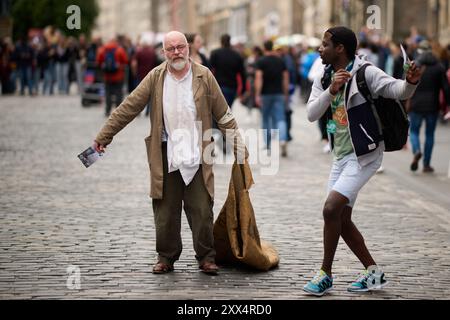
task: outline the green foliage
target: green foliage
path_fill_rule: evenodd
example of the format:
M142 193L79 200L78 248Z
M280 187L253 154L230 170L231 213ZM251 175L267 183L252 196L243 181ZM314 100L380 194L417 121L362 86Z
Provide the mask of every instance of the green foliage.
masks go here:
M69 35L77 36L82 33L89 35L94 26L96 17L98 16L99 10L96 0L13 0L12 12L14 33L14 38L27 35L29 28L44 28L50 24L61 30L64 34ZM80 7L81 13L81 29L69 30L65 24L70 14L67 13L67 8L71 5L76 5Z

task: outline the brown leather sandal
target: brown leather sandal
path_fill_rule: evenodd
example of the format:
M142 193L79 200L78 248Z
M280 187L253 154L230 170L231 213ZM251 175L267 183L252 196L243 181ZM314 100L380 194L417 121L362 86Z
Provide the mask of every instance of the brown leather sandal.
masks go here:
M218 266L213 262L206 262L199 266L199 267L203 273L211 275L217 275L219 270Z
M159 262L155 265L154 266L152 272L154 274L164 274L170 272L174 270L173 266L171 266L162 262Z

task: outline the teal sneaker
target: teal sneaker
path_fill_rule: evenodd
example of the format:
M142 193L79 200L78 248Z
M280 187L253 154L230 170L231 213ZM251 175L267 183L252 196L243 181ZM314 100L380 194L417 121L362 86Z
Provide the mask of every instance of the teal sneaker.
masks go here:
M371 266L366 270L360 274L356 281L351 284L347 289L348 292L365 292L375 290L379 290L388 284L385 278L384 272L383 272L376 266Z
M333 278L329 276L322 270L320 270L314 277L313 279L306 284L303 288L303 290L313 295L318 296L322 296L333 288Z

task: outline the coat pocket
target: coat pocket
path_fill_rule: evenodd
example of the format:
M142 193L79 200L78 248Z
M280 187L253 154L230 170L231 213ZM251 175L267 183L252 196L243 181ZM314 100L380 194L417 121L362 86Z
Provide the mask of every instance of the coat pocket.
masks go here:
M368 139L370 139L370 141L375 142L374 140L369 134L361 123L359 125L361 129Z

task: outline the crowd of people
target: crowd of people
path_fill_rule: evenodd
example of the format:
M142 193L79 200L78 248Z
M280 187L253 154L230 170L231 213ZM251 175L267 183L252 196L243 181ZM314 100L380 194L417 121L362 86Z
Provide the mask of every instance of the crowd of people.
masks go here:
M104 84L105 116L109 115L114 106L118 106L123 99L124 93L130 94L150 71L163 62L162 43L155 43L151 36L145 34L134 43L123 35L105 43L99 37L88 40L83 34L78 38L66 37L62 32L51 27L46 27L41 34L28 38L19 38L14 44L9 37L0 41L0 73L2 94L38 95L69 94L73 85L81 95L85 89L86 70L95 70L95 79ZM310 95L314 77L324 69L318 50L320 44L307 42L280 45L275 38L268 40L261 46L247 47L240 43L232 45L230 36L225 34L221 38L221 47L207 53L203 45L203 38L198 34L186 34L192 60L209 68L213 72L230 107L236 98L249 109L260 108L262 117L261 128L269 131L265 138L266 149L271 149L270 129L280 129L279 136L283 156L287 156L287 143L293 139L291 133L292 95L297 91L306 104ZM429 41L412 26L410 34L401 44L405 49L410 59L428 67L430 75L426 88L419 88L415 96L407 102L411 125L411 141L414 152L414 159L410 170L417 170L419 160L423 157L425 171L433 172L430 162L434 133L439 117L443 122L450 117L448 106L450 71L450 43L446 48L436 41ZM386 39L377 32L363 27L357 35L358 39L357 53L388 74L398 79L404 78L403 59L400 44ZM321 118L318 122L323 142L323 152L330 152L325 120ZM422 153L418 137L423 120L426 124L426 141ZM150 103L144 114L149 115Z

